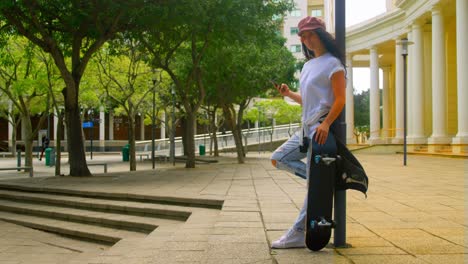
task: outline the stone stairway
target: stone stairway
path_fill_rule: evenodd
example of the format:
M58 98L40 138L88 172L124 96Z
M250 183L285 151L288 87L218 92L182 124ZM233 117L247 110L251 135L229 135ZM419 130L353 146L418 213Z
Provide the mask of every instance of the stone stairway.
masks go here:
M32 228L79 239L95 241L104 244L114 244L124 239L142 239L154 230L160 227L174 227L183 225L193 212L207 210L220 209L222 202L210 200L170 197L164 197L136 195L130 197L125 194L104 193L36 187L6 184L0 184L0 220Z
M427 155L442 156L456 158L468 158L468 153L466 152L459 152L455 151L456 145L446 144L423 144L421 145L415 145L411 147L413 148L409 148L409 153L414 154L423 155Z

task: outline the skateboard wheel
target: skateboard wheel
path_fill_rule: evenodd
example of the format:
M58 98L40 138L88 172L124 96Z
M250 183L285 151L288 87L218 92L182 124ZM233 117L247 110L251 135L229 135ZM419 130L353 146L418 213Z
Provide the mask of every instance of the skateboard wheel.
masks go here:
M333 225L333 223L326 220L327 219L322 218L322 219L318 224L319 227L332 227Z
M320 155L316 155L314 158L315 163L318 164L319 164L320 160L321 160L321 156Z
M310 223L310 228L313 229L315 228L317 221L313 220L311 220Z

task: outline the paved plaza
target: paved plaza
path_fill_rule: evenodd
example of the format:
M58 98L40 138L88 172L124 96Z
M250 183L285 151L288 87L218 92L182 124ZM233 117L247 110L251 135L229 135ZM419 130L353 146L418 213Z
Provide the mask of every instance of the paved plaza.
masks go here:
M79 240L0 221L0 263L104 263L266 263L445 263L468 263L468 217L467 213L468 187L468 159L409 155L407 167L402 166L403 155L396 154L360 153L356 154L366 170L370 180L367 200L360 192L348 191L347 200L347 248L334 248L332 244L319 252L312 252L306 249L270 249L271 242L279 237L291 226L302 204L306 191L306 181L288 173L274 169L269 162L269 153L250 152L244 164L238 164L234 154L225 154L218 159L218 163L200 164L194 169L185 169L183 163L171 164L157 161L155 172L151 168L151 161L138 162L136 172L128 172L128 163L122 162L119 155L95 155L92 162L108 162L108 173L104 174L101 166L91 166L94 177L50 177L54 172L54 167L46 167L35 158L35 178L29 178L27 173L12 171L0 171L0 185L19 185L34 188L48 188L129 196L135 195L211 201L225 201L219 209L200 209L181 224L162 225L143 237L123 239L112 245L102 245L91 241ZM14 166L16 160L9 158L0 158L0 166Z

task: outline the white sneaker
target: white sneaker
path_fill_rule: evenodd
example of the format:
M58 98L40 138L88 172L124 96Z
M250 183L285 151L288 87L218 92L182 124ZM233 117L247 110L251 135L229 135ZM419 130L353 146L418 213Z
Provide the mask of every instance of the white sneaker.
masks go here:
M295 248L300 248L305 247L305 233L303 232L297 231L292 228L291 228L279 239L275 241L273 241L271 247L274 248L278 249Z

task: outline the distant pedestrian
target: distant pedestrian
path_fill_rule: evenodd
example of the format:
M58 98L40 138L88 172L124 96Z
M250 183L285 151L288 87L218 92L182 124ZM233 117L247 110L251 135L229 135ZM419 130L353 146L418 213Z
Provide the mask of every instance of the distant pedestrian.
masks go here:
M41 161L45 150L46 149L50 146L49 145L50 141L48 137L44 135L42 138L41 152L40 156L39 161Z

